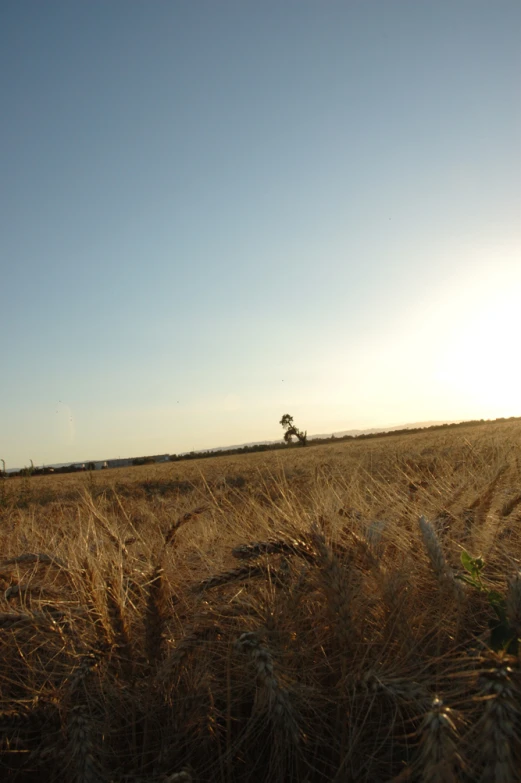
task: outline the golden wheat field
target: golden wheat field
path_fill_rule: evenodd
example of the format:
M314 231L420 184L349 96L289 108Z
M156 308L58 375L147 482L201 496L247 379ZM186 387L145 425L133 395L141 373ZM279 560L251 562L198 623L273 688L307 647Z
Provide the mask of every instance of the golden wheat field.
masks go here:
M506 422L278 451L93 473L9 479L0 482L0 627L0 779L8 781L68 781L72 783L343 782L391 783L397 781L513 783L521 779L521 681L517 640L521 632L521 422Z

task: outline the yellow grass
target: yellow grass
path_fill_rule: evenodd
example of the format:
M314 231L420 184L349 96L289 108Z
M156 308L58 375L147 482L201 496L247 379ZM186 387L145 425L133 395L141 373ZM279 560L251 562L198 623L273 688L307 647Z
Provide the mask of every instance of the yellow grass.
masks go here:
M0 483L0 779L16 781L110 781L125 783L172 781L367 781L520 781L520 677L518 656L491 649L489 621L494 616L485 592L459 581L461 549L484 557L486 586L504 595L512 627L519 633L521 546L521 422L507 422L287 450L78 474L9 479Z

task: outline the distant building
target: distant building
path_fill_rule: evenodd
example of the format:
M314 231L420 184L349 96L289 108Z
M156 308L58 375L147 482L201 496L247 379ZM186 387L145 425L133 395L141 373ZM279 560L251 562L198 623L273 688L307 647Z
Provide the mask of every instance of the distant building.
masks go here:
M126 467L132 464L132 459L124 458L113 459L107 460L107 466L110 468Z

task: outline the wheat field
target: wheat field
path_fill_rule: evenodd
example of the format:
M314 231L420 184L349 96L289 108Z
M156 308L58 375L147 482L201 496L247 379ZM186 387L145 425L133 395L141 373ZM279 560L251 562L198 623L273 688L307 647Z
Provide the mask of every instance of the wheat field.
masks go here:
M0 779L8 781L68 781L72 783L327 782L389 783L398 781L512 783L521 780L521 686L518 638L521 634L521 422L504 422L287 450L82 474L12 478L0 482L0 661Z

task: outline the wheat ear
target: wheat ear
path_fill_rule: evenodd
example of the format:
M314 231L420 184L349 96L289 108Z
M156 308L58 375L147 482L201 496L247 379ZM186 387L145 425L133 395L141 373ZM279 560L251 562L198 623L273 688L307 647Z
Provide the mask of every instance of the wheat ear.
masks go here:
M210 577L198 583L191 588L193 592L203 592L221 586L239 581L248 581L253 578L260 577L264 577L281 584L287 582L287 573L282 569L275 569L263 564L253 564L239 567Z
M479 735L479 744L483 761L483 765L479 779L480 783L512 783L518 779L518 760L519 748L518 729L521 716L519 705L521 695L515 681L517 659L504 653L498 654L490 652L483 660L486 667L481 671L478 683L479 689L478 701L482 704L483 711L476 727Z
M91 496L85 491L84 498L86 503L91 513L94 520L124 557L128 557L128 551L124 543L113 531L107 521L96 506Z
M68 718L69 751L71 760L74 765L75 779L76 783L104 783L105 779L101 773L99 766L94 757L94 744L91 737L91 720L87 705L76 705L71 708Z
M191 772L187 769L186 769L179 772L173 773L167 777L164 781L164 783L192 783L193 779Z
M33 563L45 565L52 565L63 569L67 569L66 564L59 558L43 553L27 553L5 560L0 563L0 567L18 564L33 564Z
M502 517L506 517L510 515L513 511L521 502L521 493L518 493L504 503L502 507L500 512Z
M507 583L506 604L506 611L508 620L510 625L515 632L517 637L521 637L521 571L518 571L514 576L509 579Z
M121 591L117 589L115 583L107 583L106 593L108 614L112 630L113 644L118 654L122 669L127 677L133 678L133 661L134 659L129 629L126 616L122 604Z
M0 628L5 629L31 625L43 627L47 630L57 630L55 619L63 619L64 614L58 611L54 612L45 612L24 613L23 612L15 613L10 612L4 613L0 613Z
M339 560L327 544L323 535L315 523L311 531L311 537L317 552L316 562L319 568L323 589L328 599L330 613L336 624L339 637L342 643L342 649L344 654L351 646L357 635L353 621L351 608L352 600L352 592L347 575Z
M152 664L159 662L161 660L163 652L163 644L166 620L168 615L168 604L165 592L163 575L163 571L160 565L157 565L152 572L150 579L147 586L147 599L145 615L145 643L148 660Z
M314 562L316 556L312 548L307 542L300 540L268 539L270 540L256 542L237 546L232 551L232 555L238 559L254 559L262 555L275 554L283 554L289 556L293 555L301 557L309 561Z
M69 694L70 708L66 715L66 720L68 740L68 757L73 766L73 780L77 783L105 783L105 777L102 772L101 766L95 757L94 725L87 702L88 682L93 668L97 662L95 656L85 656L77 669L72 675L69 682Z
M457 749L459 740L456 718L452 710L446 706L440 698L436 697L432 700L430 709L424 716L421 729L420 756L418 766L421 770L421 780L425 783L455 783L459 780L458 771L462 766L462 759Z
M289 736L294 744L299 743L299 731L288 692L281 687L274 673L273 657L268 647L262 643L257 632L246 632L241 635L236 643L237 649L248 652L255 666L257 687L255 702L256 709L269 715L277 729Z
M208 506L202 506L186 513L175 521L171 526L165 535L162 553L163 554L167 547L174 543L179 528L196 517L202 514L208 510Z
M396 677L388 676L374 670L368 670L355 684L358 690L373 694L379 694L386 695L403 703L418 705L423 710L429 702L429 696L425 688L418 682L408 677Z
M453 571L447 563L440 543L437 535L431 523L422 515L419 520L419 525L424 546L436 577L440 585L448 587L456 596L461 597L463 593L462 586L455 578Z

